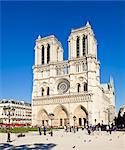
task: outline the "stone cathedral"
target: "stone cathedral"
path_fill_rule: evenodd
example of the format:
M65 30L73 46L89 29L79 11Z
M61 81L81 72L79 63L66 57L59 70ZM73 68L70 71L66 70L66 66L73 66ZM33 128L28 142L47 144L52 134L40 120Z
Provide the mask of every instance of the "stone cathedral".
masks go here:
M97 42L91 25L87 22L85 26L77 29L72 29L68 39L68 60L63 60L63 48L61 44L57 38L53 35L42 37L39 35L35 45L35 63L33 67L33 80L32 103L32 125L50 125L51 120L48 114L53 113L54 117L52 122L54 126L61 126L68 125L73 126L75 122L76 126L94 125L98 123L108 124L112 122L115 116L116 112L115 104L114 85L112 77L111 76L108 83L100 84L100 63L97 57ZM74 121L74 115L76 119Z

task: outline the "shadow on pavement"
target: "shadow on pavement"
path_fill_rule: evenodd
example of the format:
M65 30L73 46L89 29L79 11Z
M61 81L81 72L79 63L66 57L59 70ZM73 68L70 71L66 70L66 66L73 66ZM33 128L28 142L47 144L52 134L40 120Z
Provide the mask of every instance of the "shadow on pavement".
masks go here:
M10 144L4 143L0 143L0 150L2 150L6 148L8 149L6 150L50 150L54 147L57 145L52 143L46 144L37 144L39 143L30 145L24 145L14 146Z

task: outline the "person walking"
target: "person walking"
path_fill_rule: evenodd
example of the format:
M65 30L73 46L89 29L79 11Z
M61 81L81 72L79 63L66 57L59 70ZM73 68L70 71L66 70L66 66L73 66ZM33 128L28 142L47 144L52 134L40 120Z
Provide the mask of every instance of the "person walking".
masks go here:
M38 129L39 135L41 135L41 128L39 126Z
M109 125L106 126L107 134L109 130Z
M66 133L66 125L64 125L64 130Z
M44 135L46 135L46 129L45 125L43 129L44 131Z
M110 124L109 128L109 132L111 135L112 131L112 126Z
M91 130L89 126L88 128L88 134L90 135L91 134Z

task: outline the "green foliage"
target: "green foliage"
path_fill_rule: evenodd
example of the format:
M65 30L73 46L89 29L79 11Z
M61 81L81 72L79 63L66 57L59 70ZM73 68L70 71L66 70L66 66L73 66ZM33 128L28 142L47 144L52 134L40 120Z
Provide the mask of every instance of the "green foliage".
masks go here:
M2 128L4 127L0 128L0 133L6 133L7 129L6 131L6 128Z
M35 131L33 132L38 131L38 128L36 127L11 127L10 130L11 133L23 133L30 132ZM8 129L9 128L4 127L0 127L0 133L6 133ZM47 127L47 131L50 131L52 129L48 128ZM43 128L41 128L41 131L43 131ZM56 129L58 128L54 129L52 130L58 130Z

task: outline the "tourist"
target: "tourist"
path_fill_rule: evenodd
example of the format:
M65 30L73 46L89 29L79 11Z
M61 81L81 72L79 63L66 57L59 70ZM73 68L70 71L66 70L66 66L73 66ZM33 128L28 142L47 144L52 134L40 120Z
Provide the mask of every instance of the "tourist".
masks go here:
M109 129L110 135L112 132L112 124L111 126L110 124Z
M79 129L77 125L77 133Z
M90 136L91 132L91 127L89 125L86 129L87 132Z
M38 129L39 135L41 135L41 130L39 126Z
M70 125L70 132L72 132L72 127Z
M46 135L46 127L44 125L43 129L44 131L44 135Z
M107 125L106 128L107 134L109 130L109 125Z
M90 136L91 132L90 128L88 128L88 129L88 133Z

